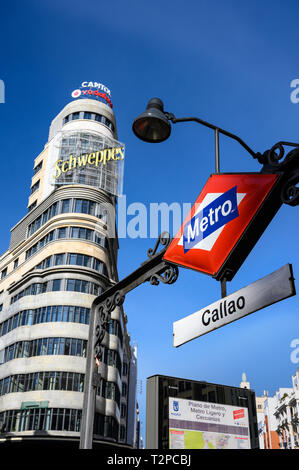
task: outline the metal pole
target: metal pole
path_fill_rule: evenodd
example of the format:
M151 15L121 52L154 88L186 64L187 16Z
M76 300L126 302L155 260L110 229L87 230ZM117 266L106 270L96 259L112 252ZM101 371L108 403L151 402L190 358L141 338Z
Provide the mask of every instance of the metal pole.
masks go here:
M175 125L175 123L184 122L196 122L205 126L211 129L216 130L220 133L235 140L254 158L258 158L262 156L259 152L255 152L239 137L219 127L205 121L199 118L194 117L180 118L176 118L173 114L169 113L165 113L169 120L170 119ZM290 145L298 147L299 145L299 144L294 144L290 143ZM288 143L286 142L282 142L282 144L287 145Z
M110 316L115 307L122 305L126 294L137 287L141 284L148 281L153 285L157 285L161 282L165 284L171 284L175 282L178 276L178 268L170 263L163 260L165 252L171 241L169 234L164 231L158 239L154 248L147 251L149 259L142 263L140 267L123 279L106 290L93 301L90 312L89 332L88 341L86 363L86 371L84 385L84 393L80 437L80 449L92 449L93 439L94 418L96 403L96 391L100 377L98 373L95 358L103 347L102 343ZM157 253L158 244L161 244L166 247Z
M221 282L221 297L223 298L227 296L227 293L226 278L222 278L220 282Z
M219 130L217 127L215 130L215 173L218 174L220 173L220 164L219 147Z
M90 310L89 332L86 359L86 368L84 384L84 394L82 414L80 438L80 449L92 449L93 437L93 431L96 397L96 387L93 380L94 374L97 373L97 369L94 354L94 338L96 323L96 309L93 303Z

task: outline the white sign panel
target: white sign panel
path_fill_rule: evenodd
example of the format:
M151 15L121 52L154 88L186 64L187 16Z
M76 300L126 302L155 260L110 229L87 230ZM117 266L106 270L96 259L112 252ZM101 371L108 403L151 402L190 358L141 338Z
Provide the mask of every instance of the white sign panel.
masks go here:
M221 299L202 309L184 318L173 323L173 335L174 347L177 347L187 342L221 327L269 305L294 295L296 294L291 264L287 264L278 270L263 278L241 289L226 297Z
M185 399L169 398L169 449L250 449L250 432L247 408Z

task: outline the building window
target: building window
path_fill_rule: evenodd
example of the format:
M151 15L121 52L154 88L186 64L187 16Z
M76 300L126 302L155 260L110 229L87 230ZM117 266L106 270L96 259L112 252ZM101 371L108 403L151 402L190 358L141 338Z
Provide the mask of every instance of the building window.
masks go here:
M71 119L74 120L79 119L80 115L80 113L78 112L74 112L73 114L72 112L72 116Z
M124 383L122 385L122 395L124 398L127 394L127 385L128 384Z
M105 438L111 438L115 440L118 440L119 426L115 418L111 416L105 416L97 413L95 414L94 425L94 433L101 436Z
M19 259L17 258L14 262L14 268L12 269L16 269L18 267Z
M125 377L128 373L128 365L125 361L123 364L123 374Z
M46 281L42 283L35 283L31 284L17 294L11 297L11 305L20 299L25 296L32 295L38 295L47 292L62 290L75 291L83 293L88 293L94 295L98 295L102 292L103 288L95 283L89 281L74 279L68 279L66 283L61 279L54 279L56 280Z
M3 423L3 432L20 432L34 430L34 431L41 430L46 431L53 430L80 432L82 410L77 409L47 408L37 407L23 410L10 410L0 413L0 418Z
M27 357L32 357L44 355L69 355L81 357L86 357L86 352L87 340L85 340L74 338L41 338L30 341L20 341L12 344L4 349L4 363L9 362L10 360Z
M62 252L62 254L58 254L54 255L54 265L61 265L65 264L65 256Z
M2 269L1 275L1 279L4 279L7 275L7 269L6 267L3 271Z
M75 205L74 212L79 213L83 213L93 215L95 215L95 211L96 203L92 201L87 200L75 199Z
M123 341L123 335L122 330L120 324L117 320L111 319L110 319L108 328L109 334L113 334L119 337L121 345L122 345Z
M0 396L10 393L34 391L37 390L66 390L78 392L84 392L84 374L72 372L64 372L48 371L46 372L37 372L25 374L18 374L10 376L0 380ZM49 347L53 352L55 345L55 338L50 338L49 343Z
M106 117L100 114L96 113L92 113L88 111L86 111L82 113L83 118L86 119L91 119L101 123L105 125L114 132L114 126L112 122ZM79 112L75 112L66 116L63 120L63 124L65 124L70 121L73 120L78 119L80 118L80 114Z
M121 406L120 414L121 418L125 418L126 416L126 405L122 403Z
M108 248L108 239L99 233L87 228L71 227L63 227L51 231L38 242L26 251L25 259L27 259L37 252L40 249L50 242L57 239L66 238L78 238L93 242L102 247ZM107 271L105 267L102 274L107 275Z
M36 266L35 265L35 269L46 269L50 267L51 263L51 261L52 257L50 256L46 258Z
M31 195L39 189L40 181L39 179L31 188Z
M34 175L38 172L39 172L42 167L43 161L41 160L36 166L34 169Z
M47 292L62 290L69 290L69 281L68 279L66 287L63 279L55 279L51 281L38 282L31 284L27 287L18 293L11 297L10 302L12 304L16 302L25 296L30 295L38 295ZM94 295L99 295L102 291L102 287L92 282L84 281L75 279L70 281L74 281L75 289L78 292L88 293Z
M120 426L120 437L119 435L120 440L125 440L125 434L126 434L125 430L125 426L121 425Z
M86 267L92 269L96 270L98 273L102 274L107 277L108 273L106 266L103 262L96 258L87 255L75 253L63 253L54 255L48 257L42 261L37 265L36 265L34 269L45 269L51 266L64 265L77 265Z
M62 199L62 204L61 213L66 213L70 212L70 206L71 200L69 199L64 199L63 201Z
M54 281L53 279L53 284L52 291L57 291L61 290L61 280L59 279L55 279Z
M35 309L28 309L18 312L0 324L0 336L4 335L12 330L21 326L25 326L49 322L58 322L63 321L68 322L79 323L87 325L89 324L89 317L90 311L88 308L68 305L61 306L57 305L51 305L53 306L42 307ZM1 312L2 303L0 307Z
M28 207L28 212L29 212L35 208L37 204L37 200L36 200L29 206Z
M102 209L101 205L93 201L81 199L67 199L53 204L40 216L28 225L27 237L31 236L35 232L50 219L56 215L67 212L83 213L95 216L107 222L107 211Z

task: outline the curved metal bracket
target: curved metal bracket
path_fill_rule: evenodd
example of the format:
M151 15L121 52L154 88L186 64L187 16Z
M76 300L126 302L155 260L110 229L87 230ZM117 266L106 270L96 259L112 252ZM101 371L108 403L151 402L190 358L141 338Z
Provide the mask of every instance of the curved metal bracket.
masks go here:
M157 251L158 248L160 244L165 247L168 247L171 241L170 235L168 232L164 231L165 232L162 232L158 238L156 243L153 249L152 248L148 249L147 254L149 258L151 258L156 255Z
M95 301L94 310L95 308L96 322L94 337L94 356L97 362L103 361L104 357L104 350L103 341L108 330L111 317L111 313L117 306L121 306L124 302L126 293L133 289L142 283L149 281L151 285L157 285L161 282L164 284L172 284L177 280L179 271L177 266L163 260L164 253L171 242L171 238L169 232L162 232L158 238L154 248L150 248L147 253L149 259L143 263L140 268L133 272L128 277L117 283L98 297ZM159 244L164 247L162 250L158 251Z
M280 173L282 177L281 190L281 202L293 206L299 205L299 189L297 185L299 182L299 143L294 143L281 141L276 144L270 149L265 152L258 161L263 164L262 173ZM285 155L285 146L294 147L291 151Z
M262 154L259 155L258 159L259 163L273 167L278 168L284 165L288 162L293 151L289 152L283 162L279 162L285 155L285 151L284 147L287 146L295 148L299 148L299 143L295 143L283 141L280 141L267 150Z
M98 310L98 319L95 330L94 354L98 361L103 361L104 349L102 342L108 329L111 318L111 313L117 306L121 306L124 302L125 298L121 291L118 291L106 299L99 305Z
M177 266L168 264L165 264L165 270L161 273L152 275L149 281L151 285L157 285L161 282L165 284L172 284L177 280L179 272Z

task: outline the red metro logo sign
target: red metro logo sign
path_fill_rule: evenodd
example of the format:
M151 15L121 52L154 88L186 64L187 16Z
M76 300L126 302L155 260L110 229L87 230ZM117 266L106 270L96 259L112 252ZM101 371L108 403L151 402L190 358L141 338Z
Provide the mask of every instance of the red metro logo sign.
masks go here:
M164 255L164 259L179 265L200 271L210 275L219 280L224 276L228 281L232 278L280 206L278 202L270 204L270 196L273 192L280 175L273 174L245 173L243 174L217 174L211 175L196 201L178 233Z
M73 98L88 98L97 99L103 102L113 108L113 105L111 99L111 91L104 85L100 83L96 82L88 82L86 81L82 83L80 88L74 90L71 94Z

